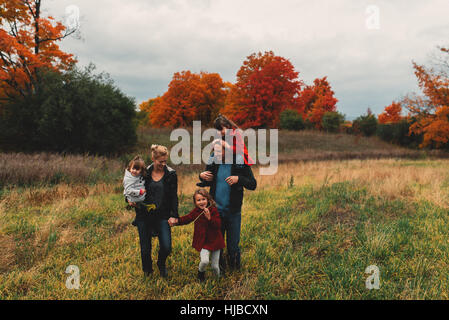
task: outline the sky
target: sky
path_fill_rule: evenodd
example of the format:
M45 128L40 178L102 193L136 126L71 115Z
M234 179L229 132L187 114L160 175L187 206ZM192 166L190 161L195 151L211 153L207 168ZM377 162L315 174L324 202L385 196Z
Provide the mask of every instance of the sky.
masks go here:
M79 37L68 37L60 43L60 48L76 56L81 67L93 62L97 67L97 72L106 71L124 93L135 98L137 104L162 94L166 91L174 73L186 70L194 72L206 71L219 73L224 81L235 82L237 72L246 58L253 53L270 51L289 60L305 84L312 84L314 79L327 76L338 100L337 109L351 120L367 111L368 106L376 114L381 113L386 106L410 92L419 92L411 61L426 65L430 62L430 54L437 52L437 46L449 46L449 1L445 0L313 0L283 0L277 1L255 0L73 0L43 0L43 12L68 23L69 8L74 5L79 11Z

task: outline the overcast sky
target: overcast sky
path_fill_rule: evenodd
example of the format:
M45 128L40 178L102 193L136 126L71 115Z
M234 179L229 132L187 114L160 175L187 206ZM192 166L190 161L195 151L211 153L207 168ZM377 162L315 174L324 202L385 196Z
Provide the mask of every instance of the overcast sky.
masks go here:
M351 118L364 113L369 106L376 113L380 113L385 106L409 92L418 90L412 67L412 60L425 64L429 62L429 56L438 45L449 45L449 0L443 0L313 0L283 0L277 1L253 0L83 0L43 0L45 12L63 21L68 6L73 5L79 7L81 40L74 38L65 39L61 44L62 49L75 55L82 67L92 61L99 70L108 72L120 88L138 103L165 93L174 73L184 70L218 72L225 81L235 82L235 76L246 57L255 52L272 50L276 54L289 59L304 81L309 84L317 77L327 76L339 101L337 106L339 111ZM378 28L376 28L376 9L366 9L372 5L378 7Z

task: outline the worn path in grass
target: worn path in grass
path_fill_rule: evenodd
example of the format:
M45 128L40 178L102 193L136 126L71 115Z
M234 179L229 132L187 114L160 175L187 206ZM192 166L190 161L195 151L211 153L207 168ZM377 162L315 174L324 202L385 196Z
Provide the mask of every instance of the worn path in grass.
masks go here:
M34 194L34 202L20 201L20 194L4 194L0 203L1 214L0 299L447 299L449 290L449 211L448 207L449 179L447 161L423 161L372 160L313 163L282 166L278 179L262 180L258 191L246 193L242 221L242 271L216 280L209 269L207 283L201 284L195 279L199 260L197 252L191 247L193 226L173 228L173 252L169 260L170 278L163 281L157 274L145 281L141 272L137 230L130 225L134 213L125 210L119 186L92 187L73 193L58 192L53 200L42 201ZM192 175L181 180L180 215L186 214L191 208ZM366 290L364 269L370 265L377 265L380 270L380 290ZM80 266L81 290L67 290L65 269L70 265ZM156 261L157 244L155 240L153 256Z

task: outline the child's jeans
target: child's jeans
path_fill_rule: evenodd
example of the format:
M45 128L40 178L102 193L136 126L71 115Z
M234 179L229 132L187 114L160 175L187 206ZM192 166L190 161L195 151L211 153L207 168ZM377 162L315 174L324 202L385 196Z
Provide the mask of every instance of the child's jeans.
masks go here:
M212 251L212 252L206 249L202 249L200 253L200 257L201 261L199 265L199 270L200 272L204 272L206 268L209 263L210 260L211 263L211 267L219 277L220 273L219 264L220 250Z

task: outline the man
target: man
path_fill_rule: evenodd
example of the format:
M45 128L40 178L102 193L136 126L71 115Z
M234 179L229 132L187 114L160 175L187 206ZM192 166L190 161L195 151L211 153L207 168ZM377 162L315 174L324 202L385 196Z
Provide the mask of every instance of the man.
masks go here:
M243 160L238 158L242 156L234 154L232 163L225 163L225 143L217 143L214 148L214 152L210 159L205 171L201 173L199 177L202 182L197 184L199 187L210 186L210 193L216 202L219 213L222 220L222 231L223 235L226 239L228 264L231 270L239 270L241 265L240 258L240 250L239 246L241 226L241 210L243 199L243 189L255 190L257 186L257 182L249 165L245 164ZM222 250L220 256L220 267L224 273L226 266Z

